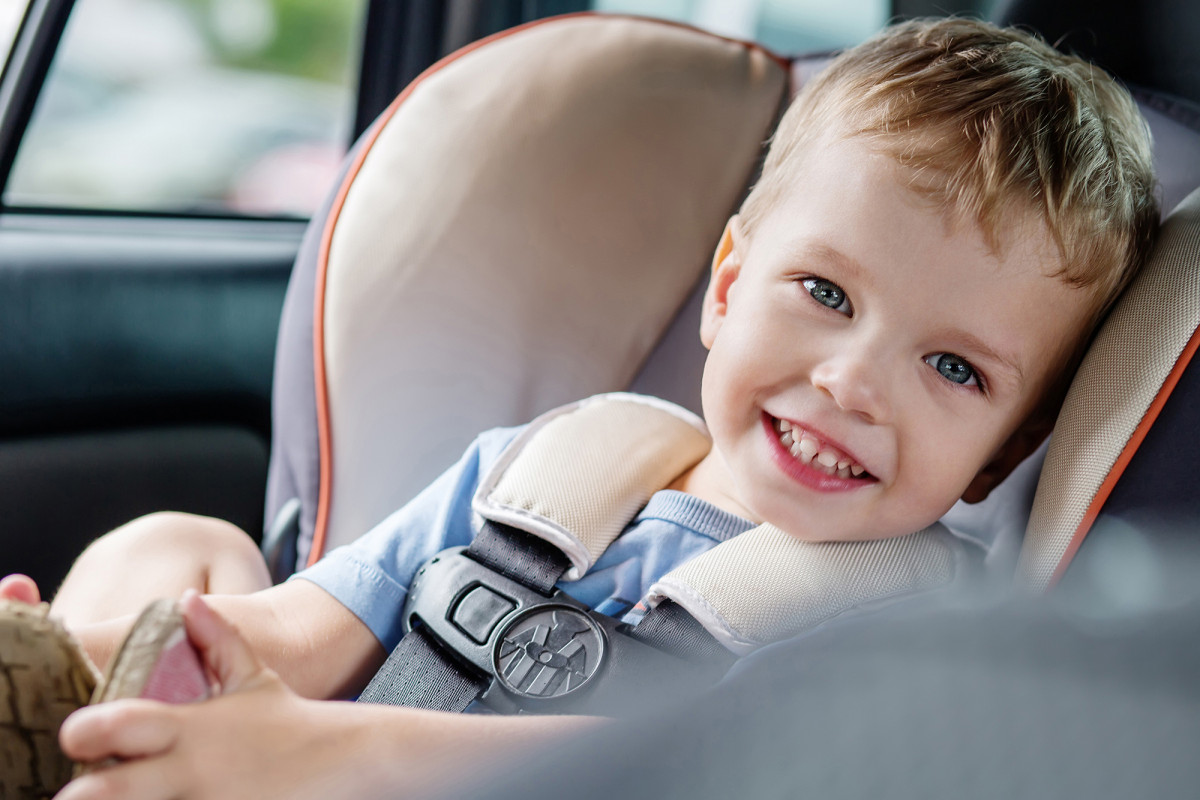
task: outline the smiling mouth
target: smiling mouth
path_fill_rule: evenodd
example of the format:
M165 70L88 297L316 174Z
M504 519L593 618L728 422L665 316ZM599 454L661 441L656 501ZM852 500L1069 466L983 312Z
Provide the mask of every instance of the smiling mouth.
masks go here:
M878 480L862 466L848 456L804 429L788 421L772 417L771 422L775 433L784 449L789 452L794 459L811 468L833 477L852 480L874 481Z

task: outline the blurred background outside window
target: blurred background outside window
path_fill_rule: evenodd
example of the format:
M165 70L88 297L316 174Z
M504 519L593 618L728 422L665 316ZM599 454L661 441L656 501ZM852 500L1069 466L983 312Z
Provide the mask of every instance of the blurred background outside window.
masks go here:
M7 207L43 207L166 213L306 217L314 211L328 189L347 150L353 121L366 0L78 0L16 159L3 200Z
M229 216L308 217L315 211L331 183L349 144L354 117L366 0L77 0L1 200L10 208L47 208ZM583 10L653 16L691 24L723 35L756 41L781 54L825 52L861 42L896 16L987 10L994 0L683 0L447 0L440 8L446 22L441 51L449 51L484 35L540 16ZM8 48L28 0L0 0L0 48Z
M842 0L836 3L825 0L593 0L594 10L653 16L688 23L724 36L755 41L776 52L786 55L843 48L860 42L884 26L893 13L891 0Z

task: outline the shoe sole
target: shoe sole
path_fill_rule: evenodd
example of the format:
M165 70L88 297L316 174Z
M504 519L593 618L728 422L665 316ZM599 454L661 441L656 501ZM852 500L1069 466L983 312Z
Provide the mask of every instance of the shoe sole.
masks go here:
M0 800L39 800L52 797L72 776L73 763L58 748L58 729L68 715L88 702L97 684L97 671L75 640L58 621L47 617L48 605L35 606L0 600Z
M77 765L60 751L57 732L68 715L84 705L126 698L141 698L173 703L192 702L209 698L210 688L202 662L187 636L183 617L175 601L159 600L146 607L115 654L103 679L77 642L57 620L47 617L48 604L34 606L0 600L0 800L49 800L73 777L105 764Z

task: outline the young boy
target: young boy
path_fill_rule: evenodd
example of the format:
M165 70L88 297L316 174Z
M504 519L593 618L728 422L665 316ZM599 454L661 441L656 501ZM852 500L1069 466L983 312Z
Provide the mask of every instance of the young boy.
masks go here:
M701 394L713 449L653 499L586 579L562 588L602 611L621 614L657 577L723 539L765 521L804 541L858 541L905 535L933 523L958 499L979 500L1042 440L1051 426L1066 383L1095 323L1143 261L1158 222L1148 136L1130 97L1103 73L1024 34L955 19L900 24L843 55L797 97L776 132L761 179L720 239L703 308L700 336L709 349ZM482 436L459 464L372 533L283 585L256 592L184 599L190 632L220 682L222 697L188 707L125 700L81 710L63 726L62 746L76 760L129 759L70 783L63 797L307 797L413 789L437 780L442 769L578 725L567 719L458 715L300 699L348 697L360 691L398 637L398 617L408 580L426 557L472 538L470 500L479 476L514 434L503 430ZM161 515L137 522L100 540L77 562L53 607L103 664L129 620L117 618L168 587L139 588L113 580L119 565L137 575L163 542L167 560L185 570L163 578L169 588L240 592L265 586L266 573L243 537L217 521ZM38 591L26 580L10 576L0 594L36 601Z

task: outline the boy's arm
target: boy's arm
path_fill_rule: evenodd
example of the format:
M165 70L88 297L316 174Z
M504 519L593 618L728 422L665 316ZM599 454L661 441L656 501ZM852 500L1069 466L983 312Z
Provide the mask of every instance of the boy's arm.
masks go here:
M361 690L383 662L387 655L376 638L361 620L324 590L307 580L293 580L250 595L209 595L205 600L234 626L268 668L276 672L288 686L304 697L324 699L349 697ZM95 662L103 668L131 626L134 617L126 617L73 630Z
M266 669L237 633L193 594L182 601L189 632L221 686L221 696L202 703L174 706L149 701L123 700L84 708L67 719L60 736L65 751L76 760L95 762L117 757L122 763L94 771L70 783L58 797L62 800L117 797L133 800L160 798L296 798L421 796L453 781L462 781L500 757L543 746L589 724L581 718L460 715L375 705L305 700L288 689L271 670Z

